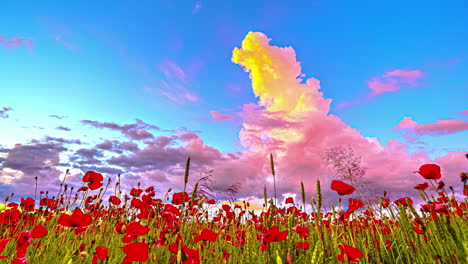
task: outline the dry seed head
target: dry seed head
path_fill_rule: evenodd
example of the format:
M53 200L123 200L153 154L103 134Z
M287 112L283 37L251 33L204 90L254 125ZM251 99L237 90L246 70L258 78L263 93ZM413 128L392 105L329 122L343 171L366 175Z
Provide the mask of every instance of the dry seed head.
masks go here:
M190 156L189 156L186 163L186 166L184 178L184 184L186 185L188 182L189 173L190 163Z

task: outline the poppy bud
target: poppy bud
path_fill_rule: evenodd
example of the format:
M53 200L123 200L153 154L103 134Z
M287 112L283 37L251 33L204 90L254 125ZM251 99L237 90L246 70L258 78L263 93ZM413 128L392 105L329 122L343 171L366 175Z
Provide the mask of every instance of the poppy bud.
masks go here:
M79 248L80 253L82 251L84 251L85 247L85 243L81 243L81 244Z
M461 172L460 174L460 178L462 182L465 182L468 178L468 173Z

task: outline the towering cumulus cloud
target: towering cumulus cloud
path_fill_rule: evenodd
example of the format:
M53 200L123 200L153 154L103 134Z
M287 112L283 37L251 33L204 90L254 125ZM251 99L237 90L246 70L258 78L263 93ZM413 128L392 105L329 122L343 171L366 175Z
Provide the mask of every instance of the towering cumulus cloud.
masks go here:
M321 165L320 156L323 151L333 146L351 144L358 155L362 156L363 164L367 170L366 178L373 182L373 188L397 193L407 193L420 179L412 172L431 159L424 153L408 153L405 146L396 140L391 140L384 147L377 139L365 137L357 130L344 123L339 117L329 114L331 99L325 99L320 89L320 82L314 78L305 79L293 48L272 46L267 36L258 32L249 32L242 42L242 46L233 50L232 62L241 65L250 75L253 91L259 99L258 104L243 105L243 127L240 133L241 142L248 150L242 153L240 160L245 159L242 163L252 159L268 165L267 157L270 152L274 153L281 180L280 192L298 192L301 179L311 186L317 177L325 179L327 172ZM268 176L268 169L264 166L262 170L252 168L251 174L260 173L249 179L252 186L263 186ZM451 176L445 182L455 183L459 170L463 170L464 155L451 153L460 163L460 168L456 167L451 159ZM442 168L444 159L440 158Z

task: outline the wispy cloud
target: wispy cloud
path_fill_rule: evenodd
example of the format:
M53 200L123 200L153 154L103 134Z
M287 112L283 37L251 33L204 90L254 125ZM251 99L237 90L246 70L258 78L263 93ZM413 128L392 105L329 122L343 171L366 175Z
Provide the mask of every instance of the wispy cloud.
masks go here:
M13 109L10 107L2 107L0 110L0 118L8 118L9 116L8 112L12 111Z
M52 118L61 119L66 118L66 116L61 116L53 114L54 115L50 115L48 116Z
M420 136L426 135L433 136L438 136L452 134L467 130L468 130L468 122L464 122L459 120L453 119L441 119L436 121L436 122L424 124L420 124L412 119L411 117L404 117L402 121L393 128L395 130L405 130L410 133Z
M159 127L149 124L144 122L137 118L135 124L130 124L120 125L116 123L108 122L103 122L87 120L82 120L81 123L87 125L97 128L105 128L116 131L120 131L124 135L129 138L135 140L142 140L149 139L154 137L154 135L147 131L148 129L159 130Z
M63 126L59 126L55 128L58 130L67 131L71 131L71 129Z
M159 87L155 88L151 86L146 86L145 88L147 92L152 93L159 93L165 96L174 102L179 104L183 104L189 102L195 102L199 101L198 96L193 93L190 89L191 85L191 80L193 77L193 69L191 69L192 73L185 70L173 61L169 60L164 60L159 66L160 71L162 72L165 78L159 81Z
M73 35L77 35L71 31L70 28L63 23L49 17L42 16L44 17L39 17L39 23L48 31L49 35L53 38L55 42L62 46L71 51L76 51L79 49L77 44L73 40Z
M192 14L196 14L201 10L202 6L202 2L200 1L196 1L193 8L192 13Z
M30 51L34 49L34 43L32 39L32 38L21 37L17 37L9 39L7 39L7 37L1 34L0 35L0 45L4 46L6 48L17 48L19 47L24 43Z
M368 86L371 90L370 92L362 95L355 99L339 103L336 107L337 110L352 106L361 104L366 103L372 100L376 96L384 93L393 92L409 87L414 87L424 85L418 81L426 76L421 70L408 70L396 69L394 70L388 71L382 75L374 77L367 81Z
M234 119L236 117L232 116L219 113L221 112L219 111L211 110L210 112L212 119L212 120L217 121L221 121Z
M405 87L413 87L423 85L417 81L421 79L426 75L420 70L406 70L396 69L387 72L381 76L371 78L368 82L368 85L371 90L373 95L376 95L387 92L392 92L397 91Z

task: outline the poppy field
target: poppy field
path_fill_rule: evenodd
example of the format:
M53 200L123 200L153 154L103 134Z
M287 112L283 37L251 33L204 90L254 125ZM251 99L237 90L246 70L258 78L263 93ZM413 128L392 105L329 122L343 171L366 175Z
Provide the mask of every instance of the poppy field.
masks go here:
M441 168L434 164L423 164L417 172L421 178L421 183L412 188L418 189L425 203L419 208L413 207L413 201L408 196L391 201L384 192L379 205L365 204L353 195L356 189L350 184L337 180L332 181L331 186L321 186L320 180L316 182L316 196L307 202L303 191L300 202L289 196L280 206L265 190L263 210L259 213L249 209L248 202L222 204L212 198L197 195L197 186L191 191L161 193L162 199L157 199L157 186L136 186L123 196L117 190L120 184L120 177L116 181L113 195L107 196L111 180L106 180L99 172L87 171L82 178L83 186L77 190L68 187L65 178L57 195L50 197L41 192L37 199L22 197L18 203L12 201L15 197L7 196L0 208L0 263L24 264L33 263L173 263L181 264L212 263L259 263L263 264L320 263L468 263L468 206L466 198L462 201L456 199L451 187L447 188L443 182L444 177L459 177L455 175L441 175ZM339 198L339 206L326 207L323 203L322 192L323 188L331 188ZM464 189L463 195L468 196L468 173L460 173L460 179ZM184 184L185 191L189 175L190 158L187 162ZM304 212L306 202L312 206L312 212Z

